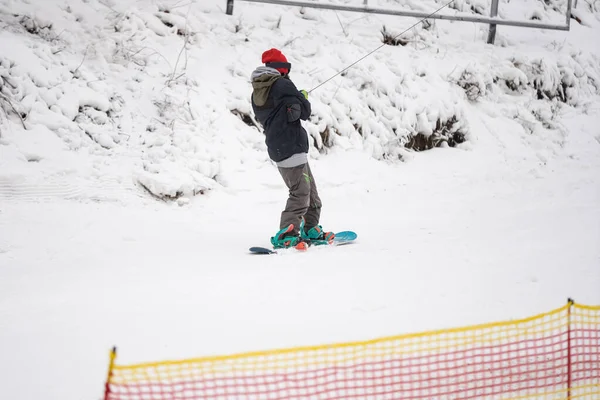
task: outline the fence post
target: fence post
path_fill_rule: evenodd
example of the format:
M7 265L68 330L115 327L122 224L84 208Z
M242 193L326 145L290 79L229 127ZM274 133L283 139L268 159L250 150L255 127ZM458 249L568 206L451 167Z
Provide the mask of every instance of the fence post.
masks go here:
M233 13L233 8L234 0L227 0L227 5L226 14L228 15L232 15Z
M572 309L574 302L570 297L568 300L569 305L567 317L567 378L567 399L569 400L571 399L572 379L572 355L571 351L572 345L571 341L572 339L571 334L572 326L572 320L571 315Z
M566 20L566 25L569 29L570 30L571 17L572 9L572 0L567 0ZM577 1L578 0L575 0L575 6L576 8Z
M490 24L487 43L490 44L494 44L496 32L496 28L498 26L495 24ZM498 6L499 0L492 0L491 7L490 17L496 17L498 12Z
M104 400L109 400L110 390L110 382L112 375L112 373L116 356L116 347L113 347L110 353L109 367L105 384L105 387Z

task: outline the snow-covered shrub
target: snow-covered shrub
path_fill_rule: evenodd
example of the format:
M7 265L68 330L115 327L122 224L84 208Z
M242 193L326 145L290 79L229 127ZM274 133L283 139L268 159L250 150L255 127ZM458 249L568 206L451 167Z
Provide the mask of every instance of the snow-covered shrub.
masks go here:
M315 148L322 152L326 152L328 148L330 148L334 146L336 142L335 141L334 136L340 136L340 134L333 125L330 125L313 118L311 121L311 127L316 129L309 129L310 136L312 139L313 143L312 143ZM357 124L355 127L356 131L359 135L362 135L362 129Z
M19 24L29 33L33 35L37 35L46 40L50 40L56 36L52 32L52 23L42 20L38 17L32 18L28 16L24 15L19 18Z
M526 75L530 86L534 89L538 99L545 99L549 100L556 99L564 103L575 105L578 103L579 92L588 84L588 77L578 62L571 57L564 56L555 61L542 58L538 58L531 60L513 58L513 64Z
M319 21L322 17L322 13L319 12L319 10L312 8L300 7L297 11L298 15L303 19L311 21Z
M481 68L476 68L472 66L467 66L461 73L459 77L454 82L464 90L467 97L470 101L476 101L485 95L490 82L488 77L481 70Z
M328 126L326 126L325 129L320 132L321 144L322 142L323 146L330 147L333 145L333 141L332 132L335 132L335 129ZM319 144L315 144L316 147Z
M519 68L523 70L528 77L533 87L537 92L538 99L544 99L542 98L552 99L558 97L561 101L565 102L565 93L562 91L560 70L557 65L546 62L544 59L540 58L527 64L516 62L515 65Z
M494 82L495 83L504 87L511 92L521 93L528 89L529 80L526 74L521 70L511 65L506 67L502 66L495 71Z
M382 38L382 42L387 45L394 46L405 46L412 42L414 48L420 47L423 48L429 47L434 40L434 38L437 34L435 25L425 19L422 24L407 31L391 30L384 25L380 31ZM422 46L417 46L419 44Z
M558 122L558 115L561 107L561 103L557 101L551 102L537 100L539 101L533 101L528 107L535 119L540 122L543 128L550 130L558 130L563 129Z
M180 36L189 36L190 42L195 43L195 34L190 29L187 23L187 20L185 16L172 13L168 9L162 8L153 15L160 20L167 28L173 28L170 31Z
M563 0L543 0L544 8L558 12L562 12L562 8L565 3Z
M154 197L163 200L175 200L184 196L189 197L204 193L215 186L215 179L218 168L215 162L208 162L201 160L194 160L185 156L185 152L174 146L165 145L148 148L141 172L136 173L136 182ZM189 140L188 137L182 140Z
M448 80L463 88L467 97L470 101L475 101L487 96L499 88L507 92L530 96L537 99L556 100L574 106L580 104L582 96L595 93L600 93L598 86L600 79L600 65L595 64L596 56L577 53L570 55L560 54L556 57L543 57L529 58L524 55L513 57L505 62L501 62L491 68L483 65L471 64L451 74Z
M403 35L394 34L388 31L384 24L382 30L381 28L382 42L385 44L393 46L399 46L397 45L405 46L409 43L408 39L402 37Z
M21 107L17 100L13 99L13 91L17 91L17 88L15 84L11 83L11 79L7 68L4 68L4 64L10 67L11 63L5 60L0 59L0 108L7 117L13 115L19 118L22 124L23 128L27 129L23 119L27 117L27 113L23 111L18 111Z
M579 4L583 3L588 10L593 13L600 13L600 1L596 0L584 0Z
M257 121L254 117L254 116L246 112L242 111L238 109L232 109L231 112L233 114L239 118L248 126L257 128L258 130L262 130L259 123Z
M435 127L432 132L420 132L409 136L407 141L404 145L406 148L417 151L422 151L434 148L435 147L440 147L445 144L451 147L453 147L466 141L466 134L462 129L464 128L463 124L459 122L456 115L453 115L452 117L444 121L437 119Z
M489 1L483 0L455 0L450 3L448 7L463 12L470 12L481 15L488 15L490 7ZM447 1L441 1L445 3Z

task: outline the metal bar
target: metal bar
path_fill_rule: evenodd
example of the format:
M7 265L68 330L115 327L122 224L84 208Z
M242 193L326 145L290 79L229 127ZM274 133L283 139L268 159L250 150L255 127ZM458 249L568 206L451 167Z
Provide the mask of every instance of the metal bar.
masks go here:
M490 24L543 29L562 30L569 31L569 26L538 23L526 21L513 21L494 18L454 15L456 16L439 14L429 15L431 13L411 11L392 10L367 7L356 7L332 4L324 4L316 2L308 2L289 0L238 0L240 1L280 5L285 6L292 6L343 11L358 12L376 14L380 14L409 17L448 20Z
M490 24L487 43L490 44L494 44L495 41L496 31L497 24ZM494 18L495 17L497 16L498 12L498 5L499 1L497 0L492 0L491 6L490 17Z
M572 0L568 0L567 4L566 19L566 25L570 28L572 8ZM575 6L577 2L577 1L578 0L575 0Z
M231 15L233 14L233 10L234 0L227 0L227 4L226 13L227 15Z

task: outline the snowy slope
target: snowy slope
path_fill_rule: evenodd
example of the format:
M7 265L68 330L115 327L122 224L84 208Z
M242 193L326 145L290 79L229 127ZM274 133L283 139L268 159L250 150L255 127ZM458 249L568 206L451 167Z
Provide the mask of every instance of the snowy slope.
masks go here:
M395 36L413 20L400 21L376 16L338 24L333 12L292 9L285 16L295 22L284 22L283 8L241 3L232 19L219 10L220 3L168 5L89 2L57 3L49 1L32 4L10 1L4 7L3 29L0 41L5 49L2 58L3 93L21 116L31 138L19 134L21 122L15 115L3 126L8 146L2 149L13 173L7 176L13 197L28 180L51 176L53 186L42 190L73 198L122 198L111 189L125 185L137 194L141 186L161 197L191 196L227 183L228 177L238 170L266 162L261 135L233 116L231 110L250 114L248 76L266 46L282 47L294 65L294 80L310 90L381 43L383 27ZM526 34L547 37L545 45L525 42L515 48L519 41L505 38L502 33L512 28L501 28L498 43L507 43L506 47L483 47L486 26L437 22L425 30L421 25L402 36L410 43L405 47L387 46L314 92L311 98L315 111L307 127L319 151L332 147L365 149L377 159L408 158L403 145L420 133L434 143L449 136L453 141L473 140L472 130L464 114L469 100L484 96L489 102L507 104L501 111L519 132L546 136L559 143L565 134L554 120L559 104L536 100L537 91L585 109L592 93L597 95L600 72L596 53L558 43L568 38L563 32L538 33L527 29ZM525 19L530 12L514 13L515 5L500 7L514 17ZM328 20L331 32L326 42L317 40ZM73 188L73 179L82 181Z
M225 1L178 2L73 0L22 1L0 0L0 321L0 386L9 399L73 399L101 397L108 348L117 344L122 363L350 340L525 316L552 308L572 297L581 303L600 304L600 50L595 39L600 31L600 11L594 3L580 0L569 33L498 27L497 46L485 45L486 25L435 21L404 33L405 46L386 46L309 94L314 114L305 126L312 136L311 163L324 204L322 223L326 229L358 231L357 245L269 257L250 257L245 250L252 245L266 245L276 228L287 193L275 167L268 160L262 134L251 122L249 75L267 48L279 47L293 64L292 78L298 87L310 90L381 44L383 29L395 36L416 20L235 2L234 16L225 15ZM500 2L500 17L561 23L566 1ZM432 11L444 2L369 1L369 5ZM490 1L462 0L443 12L487 13ZM441 146L420 152L406 148L434 143Z

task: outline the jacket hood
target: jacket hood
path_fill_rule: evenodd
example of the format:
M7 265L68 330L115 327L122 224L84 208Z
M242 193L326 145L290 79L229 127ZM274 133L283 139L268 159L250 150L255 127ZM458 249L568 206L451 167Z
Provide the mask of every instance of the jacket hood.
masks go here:
M261 66L254 70L251 75L253 90L252 98L257 106L263 106L267 101L269 93L274 82L283 76L274 68L263 66Z

